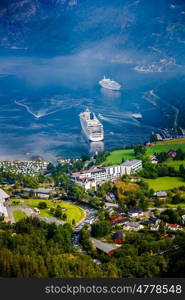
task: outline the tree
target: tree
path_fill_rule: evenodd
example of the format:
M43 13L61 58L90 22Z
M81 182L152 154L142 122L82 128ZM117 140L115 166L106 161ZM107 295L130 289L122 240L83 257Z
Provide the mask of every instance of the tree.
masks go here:
M62 218L62 208L59 206L57 206L56 210L55 208L54 216L57 218Z
M88 230L84 227L80 232L79 243L80 241L80 243L87 252L92 251L93 247L92 243L90 239L90 235Z
M182 200L180 194L175 194L173 197L171 202L174 204L178 204L182 202Z
M92 225L92 235L95 237L102 237L110 233L111 229L111 224L107 221L100 221L98 222L97 222L93 224Z
M65 212L62 216L63 221L64 220L67 220L67 214Z
M145 146L141 145L136 145L134 148L134 153L136 157L140 157L144 155L146 153L146 149Z
M185 170L184 165L181 164L179 167L179 175L183 177L185 177Z
M35 193L33 189L32 188L29 192L29 196L30 198L34 198L35 197Z
M60 186L66 189L67 189L69 184L70 180L67 174L63 172L59 175L54 177L55 184L56 186Z
M73 185L70 191L70 194L74 197L78 199L83 199L85 195L85 191L84 191L83 187L82 187L79 185L75 185L77 184Z
M55 169L54 165L50 162L47 167L47 171L53 175L55 173Z
M149 205L149 203L147 199L146 198L142 198L141 200L140 198L139 205L142 209L143 208L144 211L146 211Z
M155 155L159 163L161 163L167 160L168 158L167 152L163 152L159 153L155 153Z
M82 161L84 162L90 160L90 155L86 154L87 153L82 153L81 156Z
M38 207L40 209L46 209L47 207L47 203L45 202L39 202Z
M181 214L181 209L180 211L178 210L166 209L165 211L161 212L160 217L163 221L168 222L173 224L175 223L180 224L182 223Z
M185 158L185 153L181 150L183 149L177 149L175 158L173 159L178 160L184 160Z

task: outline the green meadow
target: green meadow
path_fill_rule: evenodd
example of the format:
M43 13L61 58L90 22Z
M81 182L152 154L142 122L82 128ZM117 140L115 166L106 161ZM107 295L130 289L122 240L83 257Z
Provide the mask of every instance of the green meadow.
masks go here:
M165 176L167 177L159 177L155 179L144 179L145 182L148 183L149 187L155 191L164 190L170 190L174 188L180 187L181 186L185 186L185 180L183 178L179 177L171 177Z
M25 213L20 210L15 210L14 212L13 210L13 215L16 222L17 222L27 217Z
M83 209L76 205L72 204L68 202L63 201L56 203L50 200L34 199L21 199L21 203L24 203L33 209L37 207L38 208L39 201L40 202L44 202L47 204L47 208L45 209L40 209L40 216L43 217L52 217L51 213L50 212L50 208L55 208L59 205L62 209L63 207L63 211L67 216L67 221L68 223L72 223L73 218L77 224L85 215L85 213ZM12 197L12 201L20 201L20 199L13 199ZM14 213L16 212L15 210Z
M153 153L167 152L172 149L174 150L181 149L185 152L185 138L181 138L183 139L177 139L166 141L154 143L152 146L146 147L146 155L149 156L155 154ZM122 159L126 160L129 159L133 159L135 158L134 151L133 149L123 149L119 150L115 150L111 152L109 156L108 155L103 165L109 165L120 164L122 161Z
M179 166L182 165L185 167L185 161L168 161L163 163L165 164L163 165L166 165L170 167L172 167L176 170L179 170Z

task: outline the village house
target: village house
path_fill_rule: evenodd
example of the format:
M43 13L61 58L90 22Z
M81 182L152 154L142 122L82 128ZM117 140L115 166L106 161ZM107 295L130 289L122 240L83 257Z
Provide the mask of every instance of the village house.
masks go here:
M151 224L150 229L152 231L158 231L160 226L159 223L153 223L155 224Z
M113 238L113 239L115 243L119 243L123 242L123 232L119 231L118 231L114 233Z
M163 198L167 197L167 191L161 190L162 191L158 191L153 194L154 197Z
M158 160L156 156L155 155L151 155L153 156L150 156L150 160L152 164L157 164L158 162Z
M137 222L128 222L123 225L123 229L126 230L138 231L144 228L145 227L141 224Z
M103 253L109 256L112 256L115 250L119 248L120 246L121 248L121 245L106 243L101 241L94 238L91 239L93 244L99 252Z
M110 208L118 208L118 204L113 203L105 202L104 207L109 209Z
M112 193L110 193L106 195L106 201L111 202L115 202L116 200L116 198L114 194Z
M134 208L129 209L128 214L128 216L132 218L139 217L143 216L143 210L141 208L137 207L132 207Z
M113 222L117 221L123 218L121 215L115 215L110 217L109 216L108 221L112 223Z
M185 215L182 215L182 223L185 224Z
M124 218L111 222L113 226L118 225L122 225L128 223L130 220L127 218Z
M143 144L147 147L151 147L153 144L150 142L146 142Z
M177 153L176 152L175 150L169 150L167 154L169 157L175 158Z
M183 227L177 224L165 224L165 226L164 226L166 229L174 231L181 230L183 229Z

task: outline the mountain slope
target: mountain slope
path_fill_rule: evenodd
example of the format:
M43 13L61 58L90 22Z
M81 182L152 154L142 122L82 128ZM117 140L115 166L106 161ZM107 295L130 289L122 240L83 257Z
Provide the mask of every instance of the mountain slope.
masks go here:
M185 5L184 1L178 0L160 0L156 1L140 0L128 0L124 1L120 0L42 0L11 0L0 2L0 47L7 49L7 48L14 49L21 48L40 53L67 54L80 52L90 48L100 54L108 55L113 52L118 61L131 63L136 59L142 63L148 62L161 58L172 59L179 64L185 61L185 41L184 37L185 29Z

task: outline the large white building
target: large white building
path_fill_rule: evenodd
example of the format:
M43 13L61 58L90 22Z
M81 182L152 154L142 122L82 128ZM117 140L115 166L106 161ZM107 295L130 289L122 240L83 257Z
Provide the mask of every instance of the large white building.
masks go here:
M123 164L122 162L121 168L122 166L122 175L128 175L136 173L136 172L142 168L142 161L140 160L136 160L137 159L133 160L126 160Z
M96 180L93 178L87 177L85 178L77 178L75 179L75 183L80 185L86 190L92 189L92 188L96 189Z
M80 172L72 173L71 177L75 182L76 183L82 185L86 190L92 188L90 187L95 187L100 184L109 180L116 178L118 178L124 175L128 175L136 173L138 170L142 168L142 161L140 160L128 160L126 161L120 165L116 165L104 167L97 167L87 170L82 171ZM92 179L94 180L89 180Z
M5 200L9 198L9 195L1 189L0 190L0 216L4 216L4 220L7 221L9 220L8 212L7 209L4 204Z

